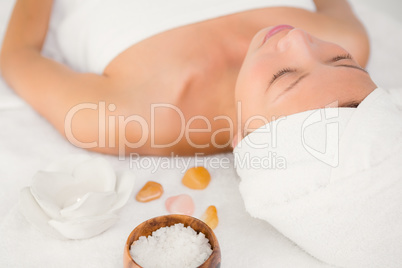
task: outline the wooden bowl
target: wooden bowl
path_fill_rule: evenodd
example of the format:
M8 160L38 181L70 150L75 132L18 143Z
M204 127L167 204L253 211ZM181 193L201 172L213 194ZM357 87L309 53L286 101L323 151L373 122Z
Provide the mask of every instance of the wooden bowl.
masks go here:
M189 226L194 229L197 233L200 232L204 233L210 244L212 248L212 252L209 258L199 267L202 268L219 268L221 261L221 254L220 249L217 238L210 227L202 221L190 216L173 214L153 218L146 221L137 226L130 234L125 245L124 252L124 258L123 262L125 268L137 268L142 267L134 261L130 254L130 248L133 242L139 239L140 236L148 236L152 234L152 232L160 228L170 226L179 223L183 223L185 227Z

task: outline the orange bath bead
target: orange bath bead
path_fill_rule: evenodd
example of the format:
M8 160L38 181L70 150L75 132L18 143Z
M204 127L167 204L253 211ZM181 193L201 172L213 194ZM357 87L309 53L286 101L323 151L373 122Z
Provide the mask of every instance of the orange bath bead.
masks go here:
M216 207L212 205L210 206L209 206L202 216L201 219L203 221L212 229L215 229L217 226L219 222L217 211Z
M182 179L182 183L186 186L191 189L199 189L197 190L205 189L208 185L211 179L211 178L210 174L206 168L202 167L194 167L187 170Z
M163 193L163 189L162 185L156 182L152 181L148 181L137 194L136 196L136 200L140 202L148 202L160 198Z

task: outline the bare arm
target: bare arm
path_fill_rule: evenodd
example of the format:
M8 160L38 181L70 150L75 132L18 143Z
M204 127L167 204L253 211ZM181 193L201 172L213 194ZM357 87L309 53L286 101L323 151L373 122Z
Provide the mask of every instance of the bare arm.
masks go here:
M318 14L323 15L327 17L327 23L322 26L324 30L328 28L328 32L336 30L343 33L343 42L349 47L347 48L362 66L366 66L370 51L369 40L365 28L356 16L347 0L314 0ZM339 29L335 29L336 26Z
M18 0L14 8L4 40L0 56L2 76L10 86L40 113L44 114L44 109L47 109L49 105L49 96L56 101L56 96L60 97L62 102L55 105L69 106L67 102L71 101L74 91L80 90L84 85L90 92L93 85L101 86L101 82L105 82L106 78L102 76L87 74L81 74L73 71L67 67L50 59L43 57L40 53L46 36L53 0ZM98 86L96 90L101 90Z
M353 13L349 4L346 0L314 0L315 5L317 10L317 12L322 13L335 17L346 20L354 20L356 19Z
M46 36L53 0L17 0L4 40L0 56L2 76L13 89L37 111L51 123L61 134L65 135L65 118L69 110L76 105L82 103L98 103L102 101L115 102L114 98L109 89L113 87L108 77L87 73L78 73L59 63L44 57L40 53ZM98 141L98 111L87 109L73 116L72 127L76 138L83 142ZM109 149L93 148L94 150L111 153Z

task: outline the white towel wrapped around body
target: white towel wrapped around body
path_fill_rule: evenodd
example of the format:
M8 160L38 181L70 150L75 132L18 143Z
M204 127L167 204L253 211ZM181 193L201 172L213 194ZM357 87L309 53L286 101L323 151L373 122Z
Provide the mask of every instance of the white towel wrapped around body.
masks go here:
M44 54L64 63L75 70L82 72L89 72L102 74L107 65L121 53L130 47L150 37L175 28L223 16L254 9L279 6L287 6L312 10L316 10L312 0L210 0L172 0L168 1L158 0L121 0L117 2L112 0L55 0L53 7L47 38L43 50Z
M390 268L402 267L402 105L401 100L402 90L391 92L378 88L365 99L357 109L345 108L332 108L309 111L289 116L282 120L272 122L248 135L234 150L236 169L241 178L240 189L247 210L252 216L265 220L313 256L327 263L342 267L385 267Z

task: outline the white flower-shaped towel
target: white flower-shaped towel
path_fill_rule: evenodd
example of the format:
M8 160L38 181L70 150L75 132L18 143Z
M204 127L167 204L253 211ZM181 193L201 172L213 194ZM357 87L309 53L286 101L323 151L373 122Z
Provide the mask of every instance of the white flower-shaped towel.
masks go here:
M132 191L134 184L134 176L130 171L117 176L109 163L103 157L92 158L86 155L72 155L52 164L44 170L37 173L33 178L32 185L23 189L20 196L20 204L22 212L28 221L42 231L60 239L83 239L95 236L110 228L118 219L116 213L127 201Z

